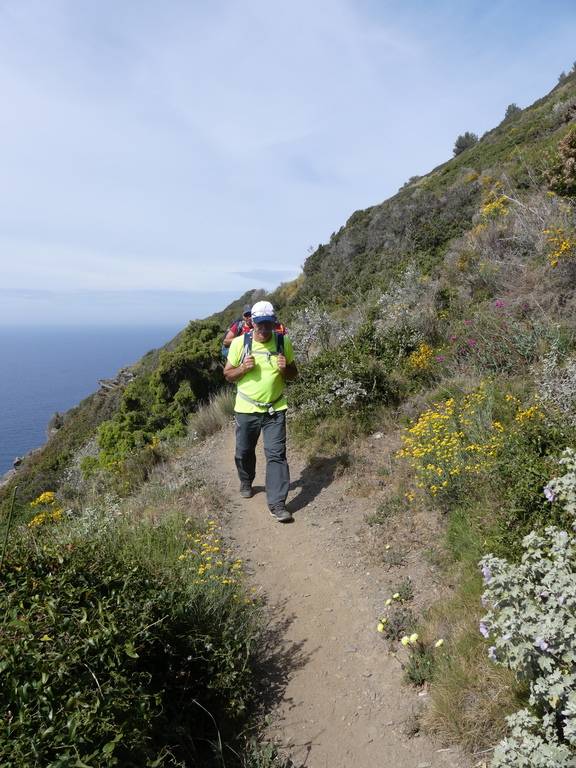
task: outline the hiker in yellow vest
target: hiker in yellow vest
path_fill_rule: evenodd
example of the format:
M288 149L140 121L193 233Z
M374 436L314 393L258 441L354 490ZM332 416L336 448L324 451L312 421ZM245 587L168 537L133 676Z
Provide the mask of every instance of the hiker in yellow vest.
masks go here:
M263 435L266 460L266 490L268 506L275 519L281 522L291 522L292 516L285 504L289 488L289 470L286 454L286 418L287 402L284 394L285 382L295 379L298 374L289 337L275 331L277 320L272 304L266 301L259 301L252 308L253 331L234 339L230 346L224 373L226 380L238 386L235 407L236 437L235 461L240 481L240 494L245 498L251 498L256 466L256 447L261 431Z

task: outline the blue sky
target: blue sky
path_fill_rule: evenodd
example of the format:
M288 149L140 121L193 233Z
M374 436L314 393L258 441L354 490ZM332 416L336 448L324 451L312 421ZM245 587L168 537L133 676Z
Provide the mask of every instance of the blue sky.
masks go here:
M219 309L250 287L270 288L297 275L310 247L326 241L354 210L378 203L395 192L412 175L425 173L451 156L455 137L468 129L480 134L499 123L509 102L525 107L549 91L576 59L576 6L572 0L479 2L447 0L292 0L291 4L257 0L98 0L0 0L0 264L0 324L179 324Z

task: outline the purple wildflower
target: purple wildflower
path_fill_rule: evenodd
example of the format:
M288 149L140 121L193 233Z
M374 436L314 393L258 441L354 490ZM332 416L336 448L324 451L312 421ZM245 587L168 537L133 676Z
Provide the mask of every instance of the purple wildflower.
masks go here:
M471 325L472 321L468 319L467 319L463 321L466 326L467 324L467 326Z
M496 648L493 646L488 649L488 655L490 659L494 662L496 662L497 661Z
M494 301L494 306L499 309L505 307L506 305L505 301L501 300L502 299L498 299Z
M441 355L437 355L435 359L436 359L437 362L444 362L445 360L445 356Z
M491 580L492 576L492 574L490 569L486 564L482 564L482 575L485 583L487 583Z
M537 637L534 642L534 645L538 648L543 651L545 651L548 649L549 645L542 637Z
M484 621L480 621L479 625L479 629L480 633L484 638L488 638L490 633L488 628L485 622Z
M457 341L458 337L454 335L451 335L449 338L450 342L454 342Z
M549 502L553 502L555 498L556 495L552 487L549 484L544 487L543 492L546 498Z
M473 347L477 346L477 340L473 338L468 338L465 342L469 345L467 346Z

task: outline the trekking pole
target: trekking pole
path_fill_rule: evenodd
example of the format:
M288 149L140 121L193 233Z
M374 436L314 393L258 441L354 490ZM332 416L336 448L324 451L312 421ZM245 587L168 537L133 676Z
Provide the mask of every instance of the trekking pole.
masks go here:
M12 518L15 500L16 494L18 489L18 485L16 485L13 492L9 511L8 516L4 541L2 552L0 559L0 572L2 569L5 555L7 547Z

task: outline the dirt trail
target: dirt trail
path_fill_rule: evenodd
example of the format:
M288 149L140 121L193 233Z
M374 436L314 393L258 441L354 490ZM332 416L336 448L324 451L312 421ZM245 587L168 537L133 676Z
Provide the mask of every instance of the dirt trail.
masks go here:
M225 430L212 448L220 452L218 464L227 493L233 502L228 530L246 564L253 584L266 597L277 656L284 664L284 672L271 680L272 723L267 734L290 752L296 765L311 768L463 768L469 764L455 749L441 749L422 734L410 739L406 734L406 724L423 699L401 682L402 672L398 660L386 653L385 645L376 631L377 603L382 598L381 575L358 560L359 529L364 518L348 504L351 493L342 479L334 479L334 471L328 462L312 471L292 456L290 461L292 484L288 503L296 522L282 525L273 519L267 508L263 480L264 459L260 445L254 498L242 500L233 461L234 437L232 430Z

